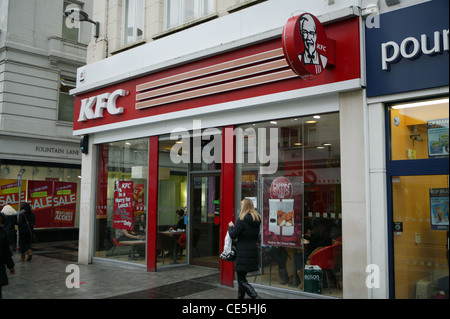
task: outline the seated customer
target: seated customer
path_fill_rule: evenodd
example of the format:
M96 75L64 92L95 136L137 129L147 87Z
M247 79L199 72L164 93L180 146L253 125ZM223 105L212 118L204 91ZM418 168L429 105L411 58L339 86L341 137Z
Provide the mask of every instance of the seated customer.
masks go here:
M141 236L134 234L134 232L129 232L128 230L124 229L115 229L115 237L118 242L122 241L139 240L141 239Z
M185 213L183 209L180 209L176 211L176 216L177 214L178 221L176 226L172 226L169 228L169 232L170 231L181 229L185 230L186 228L186 226L184 222L184 217Z

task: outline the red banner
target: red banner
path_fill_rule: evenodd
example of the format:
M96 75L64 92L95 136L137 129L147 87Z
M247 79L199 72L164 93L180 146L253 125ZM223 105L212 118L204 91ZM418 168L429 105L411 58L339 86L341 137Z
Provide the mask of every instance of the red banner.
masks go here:
M19 187L16 179L2 179L0 182L0 206L2 207L8 205L12 206L16 211L18 210L19 198ZM25 200L26 186L23 181L21 191L21 200L22 204Z
M77 184L69 182L55 182L54 184L53 207L54 205L53 223L53 227L72 227L74 226L76 206L77 196Z
M114 198L113 221L113 228L118 229L123 229L132 230L133 222L133 181L117 181L114 193Z
M35 214L35 228L46 227L52 227L53 205L53 181L28 181L28 198L31 203L33 211Z

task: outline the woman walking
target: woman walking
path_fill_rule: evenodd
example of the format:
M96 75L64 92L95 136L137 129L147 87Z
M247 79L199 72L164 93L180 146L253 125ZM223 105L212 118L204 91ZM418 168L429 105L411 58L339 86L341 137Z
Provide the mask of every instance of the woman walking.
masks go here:
M25 203L21 205L18 224L19 234L19 249L21 256L19 261L22 262L25 260L25 253L27 253L27 261L30 261L32 257L32 251L31 247L32 239L34 234L35 216L33 212L29 203Z
M246 293L253 299L260 299L255 290L247 281L246 277L248 272L250 272L258 270L258 248L256 243L259 235L261 219L259 215L255 210L252 200L246 198L241 201L241 211L238 220L235 225L230 221L228 230L229 234L232 239L237 239L237 245L236 247L237 255L235 263L235 269L237 274L238 286L238 299L244 299Z

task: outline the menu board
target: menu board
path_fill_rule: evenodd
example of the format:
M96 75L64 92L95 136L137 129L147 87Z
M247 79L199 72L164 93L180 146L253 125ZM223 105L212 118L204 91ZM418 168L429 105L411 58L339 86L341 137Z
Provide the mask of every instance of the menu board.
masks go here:
M263 179L263 244L267 245L288 247L297 248L301 247L301 228L302 212L301 199L302 183L301 177L268 177Z
M432 188L429 190L430 198L430 210L431 230L449 230L449 188Z
M124 229L131 230L133 223L133 190L134 190L132 181L116 181L115 185L114 196L113 221L113 228L118 229Z
M431 120L427 122L428 144L428 152L430 157L449 156L449 118L444 118L446 119L441 119Z

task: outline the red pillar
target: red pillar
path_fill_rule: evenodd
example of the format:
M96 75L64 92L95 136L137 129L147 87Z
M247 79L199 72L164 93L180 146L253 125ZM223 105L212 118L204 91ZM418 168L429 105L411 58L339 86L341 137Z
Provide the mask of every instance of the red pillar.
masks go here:
M148 201L147 228L147 271L156 272L157 254L156 249L158 205L158 180L159 158L159 143L158 136L153 136L149 138L149 148L148 171L148 191L147 195Z
M222 251L226 234L228 229L228 223L235 220L235 209L234 205L235 201L235 147L234 126L223 127L222 136L222 157L221 180L220 217L221 215L220 228L220 250ZM221 284L232 287L234 278L234 263L220 260L220 276Z

